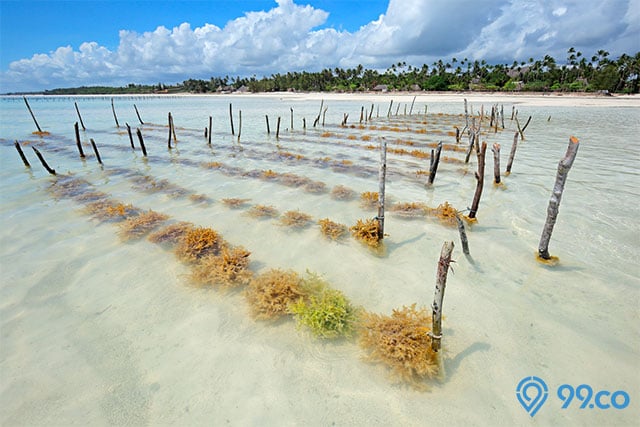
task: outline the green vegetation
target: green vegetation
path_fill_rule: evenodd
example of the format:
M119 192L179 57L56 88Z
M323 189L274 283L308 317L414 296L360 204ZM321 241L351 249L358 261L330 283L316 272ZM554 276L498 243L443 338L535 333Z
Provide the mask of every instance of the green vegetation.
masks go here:
M351 304L341 291L333 289L316 274L307 272L307 276L303 281L302 286L309 298L301 298L289 305L289 311L294 314L298 325L307 327L313 335L319 338L327 339L352 336L357 318L359 314L359 310Z
M474 91L533 91L586 92L607 91L611 93L639 93L640 51L632 55L623 54L615 59L609 58L609 52L600 49L589 59L572 47L567 52L567 58L560 65L550 54L541 59L528 58L528 61L515 61L511 64L489 64L484 60L474 60L453 58L415 67L404 62L395 63L384 72L366 69L361 64L351 69L324 69L318 72L296 71L283 74L278 73L258 79L255 75L250 77L212 77L208 80L190 79L171 86L160 83L153 85L142 85L130 84L125 87L85 87L48 90L45 94L67 95L76 94L132 94L188 92L195 93L221 93L242 90L250 92L302 91L333 92L349 92L381 90Z

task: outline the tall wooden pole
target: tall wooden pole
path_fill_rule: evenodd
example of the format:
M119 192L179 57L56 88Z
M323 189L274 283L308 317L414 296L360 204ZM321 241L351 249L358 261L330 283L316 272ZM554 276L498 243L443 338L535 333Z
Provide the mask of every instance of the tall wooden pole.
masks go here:
M102 165L103 164L99 153L96 145L93 139L91 138L90 137L90 142L91 144L97 159L98 163Z
M434 296L434 300L432 306L432 331L430 334L431 338L432 350L436 352L440 350L441 346L442 332L442 314L443 300L445 292L447 276L450 263L451 263L451 257L454 246L454 241L445 241L442 247L437 269L436 284Z
M279 115L277 119L276 135L276 139L279 139L279 134L280 128L281 118Z
M128 135L130 140L131 148L135 150L135 148L132 134L130 125L127 123L125 123L127 128Z
M133 105L138 119L141 125L145 124L144 123L137 108L136 104Z
M267 134L270 135L270 131L269 120L268 115L265 115L266 124Z
M240 142L241 133L242 125L242 112L243 111L239 110L239 117L238 132L237 141Z
M74 126L76 142L79 153L81 158L85 158L85 154L84 154L80 139L78 122L75 122Z
M56 174L55 170L50 167L45 160L41 153L34 147L32 147L32 148L36 154L36 155L45 169L52 175L56 175Z
M481 196L483 189L484 178L485 162L485 157L487 145L484 141L478 155L478 170L475 175L477 182L476 188L473 200L468 217L472 219L476 218L477 211L478 209Z
M20 146L19 142L16 140L14 144L25 166L25 167L29 168L31 167L25 155Z
M376 218L378 222L378 239L382 240L384 236L384 218L385 196L386 165L387 144L386 139L382 138L381 140L380 153L379 181L378 204L378 214Z
M212 116L209 116L209 123L207 136L208 140L208 145L212 145L211 144L212 135L211 137L212 130Z
M81 126L83 131L86 130L85 126L82 119L80 112L78 107L77 102L74 102L74 105L79 119L80 123Z
M518 137L519 133L516 131L514 134L513 142L510 153L506 169L506 174L510 174L513 162L517 147Z
M579 140L572 135L569 140L569 144L565 155L559 162L557 174L551 197L549 203L547 211L547 216L541 237L538 249L538 257L544 260L550 260L551 258L548 251L548 247L551 236L557 217L560 203L568 173L575 159L579 145Z
M494 143L492 147L493 156L494 162L494 183L496 184L500 184L501 182L500 171L500 144L496 143Z
M116 125L117 128L119 128L118 118L117 117L114 105L114 100L115 99L111 98L111 103L112 111Z
M436 174L441 154L443 144L441 140L438 144L434 154L434 150L431 150L431 157L430 172L428 180L428 185L432 185L435 179Z
M26 96L23 96L23 99L32 118L34 122L39 133L42 133L42 131L31 108L27 100Z
M231 130L232 136L236 134L235 133L233 121L232 104L231 102L229 105L229 113Z
M136 131L138 137L141 149L143 153L144 157L147 157L146 147L145 147L142 134L140 129L138 127Z

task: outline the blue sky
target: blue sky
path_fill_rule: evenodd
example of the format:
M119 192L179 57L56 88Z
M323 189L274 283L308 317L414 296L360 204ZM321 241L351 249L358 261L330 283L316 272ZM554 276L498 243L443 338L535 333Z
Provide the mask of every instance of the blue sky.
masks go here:
M570 46L590 57L599 49L608 50L614 57L622 53L635 54L640 48L640 0L320 0L112 1L96 0L56 1L0 0L0 92L47 89L81 85L118 85L130 83L175 83L185 79L227 75L258 76L300 70L316 71L325 68L364 66L383 70L400 60L416 66L456 57L507 63L550 55L562 63Z

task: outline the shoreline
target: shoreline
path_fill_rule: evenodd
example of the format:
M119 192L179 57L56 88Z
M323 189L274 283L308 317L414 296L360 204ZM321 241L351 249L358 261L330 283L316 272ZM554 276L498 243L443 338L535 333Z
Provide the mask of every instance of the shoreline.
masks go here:
M107 94L47 95L41 94L27 96L31 98L128 98L133 97L137 98L208 97L234 97L273 98L286 99L294 101L355 101L388 102L392 100L400 102L411 102L415 96L417 102L456 102L466 98L471 103L509 103L522 105L537 106L614 107L640 107L640 94L608 96L590 93L571 93L553 92L549 93L535 92L518 93L514 92L449 92L399 91L397 92L356 92L348 93L326 92L264 92L252 93L248 92L220 93L192 93L184 92L169 94ZM22 98L24 95L0 95L0 98Z

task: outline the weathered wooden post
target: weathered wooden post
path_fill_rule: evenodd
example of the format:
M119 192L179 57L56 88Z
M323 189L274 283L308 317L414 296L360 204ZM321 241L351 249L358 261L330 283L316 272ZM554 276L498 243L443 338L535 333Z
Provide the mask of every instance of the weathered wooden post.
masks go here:
M140 146L143 153L144 157L147 157L146 147L145 147L142 134L140 129L138 127L137 129L137 136L139 140Z
M436 352L440 350L441 346L442 332L442 314L443 300L445 292L447 276L450 263L451 263L451 257L454 246L453 241L445 241L443 245L438 263L435 292L432 307L432 332L430 333L432 350Z
M93 139L91 138L90 137L90 142L91 144L97 159L98 163L102 165L103 164L99 153L96 145Z
M325 107L323 111L322 118L322 127L326 126L325 125L326 111L327 113L328 107Z
M128 135L130 140L131 148L135 150L135 148L134 143L130 126L129 127L128 123L125 123L127 128Z
M323 109L323 105L324 101L322 98L321 103L319 113L315 120L314 119L313 127L314 127L319 123L321 115L322 115Z
M173 137L174 144L178 142L176 135L174 121L172 114L170 117L170 127Z
M266 123L267 134L270 135L270 131L269 120L268 115L265 115Z
M381 138L380 144L380 155L379 178L378 207L378 214L376 218L378 225L378 239L382 240L384 236L384 219L385 191L386 169L386 165L387 143L385 138Z
M276 135L276 139L279 139L279 134L280 128L281 118L282 117L278 116L277 121Z
M209 116L209 123L207 137L208 141L208 145L211 145L212 133L212 116Z
M37 148L33 147L32 148L36 154L36 155L45 169L52 175L56 175L56 174L55 170L50 167L49 166L42 155Z
M434 150L431 150L431 156L430 171L428 179L428 185L432 185L435 179L436 174L441 154L443 144L441 140L438 144L434 154Z
M294 108L290 107L290 130L291 132L294 128L294 114L293 109Z
M32 118L36 126L38 133L43 133L40 127L32 110L27 100L26 96L23 96L23 99Z
M465 158L465 165L469 162L471 154L475 143L477 145L476 139L477 137L475 131L471 128L469 131L469 146L466 153Z
M230 103L229 106L229 113L231 130L232 136L235 135L233 120L232 105L232 103Z
M361 125L364 119L364 106L361 106L361 109L359 122Z
M137 108L136 104L133 104L137 117L141 125L145 124L144 123Z
M518 131L520 134L521 140L525 141L524 133L531 120L532 116L530 116L524 126L524 127L521 128L518 120L517 115L515 118L518 130Z
M391 100L390 103L387 115L387 117L390 117L391 113L391 111L393 104L393 100Z
M512 145L507 165L506 170L506 175L510 174L513 162L517 147L518 137L519 133L516 131L514 134L513 144Z
M116 125L117 128L119 128L118 118L117 117L114 105L114 100L115 99L111 98L111 105L114 118Z
M412 100L410 108L409 115L412 115L412 110L413 112L414 105L416 98L415 94Z
M456 126L454 126L454 127L456 131L455 137L456 141L456 143L460 143L460 129Z
M468 239L466 233L464 224L458 212L456 212L456 217L455 215L457 225L464 254L469 255L470 253L468 243Z
M169 112L168 115L168 149L171 150L172 148L171 144L172 134L172 121L171 112Z
M501 182L500 171L500 144L496 143L494 143L492 147L493 156L494 162L494 183L496 184L500 184Z
M85 131L86 129L84 124L78 107L77 102L74 102L74 104L80 123L81 127L82 125L82 130Z
M572 135L569 140L569 144L565 155L559 162L557 174L551 197L549 203L547 211L547 216L541 237L538 249L538 259L546 261L553 261L558 259L549 255L548 248L551 236L557 217L560 203L566 180L569 171L575 159L579 145L579 140Z
M477 182L476 188L471 208L469 213L468 218L475 219L479 205L480 200L483 189L484 178L485 162L485 155L487 146L486 142L483 142L479 153L478 154L478 170L475 175Z
M18 141L16 140L14 144L14 145L18 152L25 166L25 167L29 168L31 167L25 155L22 150Z
M240 109L239 112L239 117L238 132L237 141L240 142L241 133L242 125L242 113Z
M76 142L79 153L81 158L85 158L85 155L83 151L80 139L78 122L75 122L74 126Z

